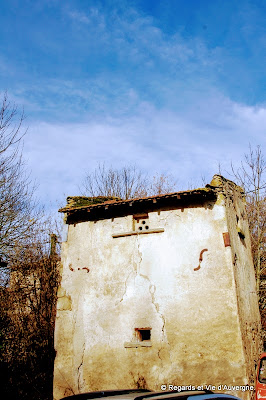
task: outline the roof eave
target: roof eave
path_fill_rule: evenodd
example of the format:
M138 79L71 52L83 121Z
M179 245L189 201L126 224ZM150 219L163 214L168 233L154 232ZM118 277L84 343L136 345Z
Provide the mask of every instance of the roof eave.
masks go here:
M60 212L64 212L66 216L66 223L71 224L90 220L107 219L119 216L132 215L141 212L149 212L158 210L184 208L195 205L201 205L205 203L216 199L216 192L210 188L204 188L183 192L179 192L157 196L113 202L109 202L87 206L71 208L65 207L59 210Z

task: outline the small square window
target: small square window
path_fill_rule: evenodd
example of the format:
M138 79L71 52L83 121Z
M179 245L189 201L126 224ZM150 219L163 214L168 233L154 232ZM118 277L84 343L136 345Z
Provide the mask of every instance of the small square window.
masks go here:
M143 341L150 341L151 339L151 328L135 328L136 337L138 341L142 342Z

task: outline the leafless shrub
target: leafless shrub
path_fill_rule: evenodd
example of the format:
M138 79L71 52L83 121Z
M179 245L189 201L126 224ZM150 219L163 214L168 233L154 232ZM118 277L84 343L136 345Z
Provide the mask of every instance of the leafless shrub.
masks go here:
M52 387L54 352L53 337L55 314L56 294L58 282L58 256L56 251L55 236L48 237L52 231L34 199L34 189L25 168L22 157L22 138L26 132L21 129L24 118L23 112L19 114L16 107L9 102L6 94L4 94L0 111L0 350L0 365L1 389L3 396L8 399L52 399Z
M174 192L176 189L176 183L170 174L169 175L163 174L155 174L152 179L149 178L134 166L126 166L120 169L115 169L112 167L107 168L104 164L99 164L97 168L92 173L88 173L84 180L81 190L83 195L88 196L115 196L124 199L128 199L141 197L145 197L151 195L157 195L165 193Z
M55 249L55 236L51 234L50 245L48 247L48 235L40 234L39 229L32 233L32 237L22 244L16 244L9 260L10 276L9 284L0 291L2 347L1 365L5 366L7 378L2 387L7 388L9 398L21 398L52 399L52 388L54 353L53 335L55 318L56 296L59 277L58 270L59 257Z
M8 101L7 94L4 94L0 111L0 260L2 263L7 262L12 250L18 241L23 240L28 236L31 228L36 222L40 218L41 214L34 199L34 188L31 184L29 176L26 172L21 153L22 149L21 138L27 133L21 129L24 118L23 112L19 114L15 105L13 105Z

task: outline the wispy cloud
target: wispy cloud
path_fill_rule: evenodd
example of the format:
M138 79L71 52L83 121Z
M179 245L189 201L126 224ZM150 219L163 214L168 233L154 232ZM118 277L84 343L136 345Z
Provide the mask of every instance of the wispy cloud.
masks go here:
M259 55L266 41L265 29L256 6L247 1L243 7L234 2L234 15L226 5L219 11L212 1L200 14L201 9L189 11L189 15L194 12L194 27L173 24L170 29L157 17L130 2L104 2L96 0L92 7L85 2L70 2L50 1L49 7L40 1L35 4L32 15L20 15L20 31L25 33L17 45L17 35L13 41L15 51L11 54L7 45L0 59L0 83L8 85L11 99L25 108L29 133L25 139L25 154L35 177L40 183L39 190L43 198L56 199L68 194L75 194L86 170L95 168L98 162L105 162L118 167L128 163L135 164L151 175L156 167L159 172L171 173L177 177L181 188L185 188L189 182L199 182L203 174L208 181L217 170L218 164L229 165L232 159L237 164L250 143L265 146L266 105L262 89L265 81L263 57ZM213 15L219 15L219 27L215 26ZM180 20L181 6L179 12L172 20ZM168 13L178 12L175 5L174 10L168 9ZM162 8L166 7L163 2L158 2Z
M25 152L30 164L33 168L34 175L43 177L39 191L51 200L57 198L62 198L62 193L66 195L78 193L78 187L84 177L85 171L92 171L100 161L118 167L128 164L136 164L147 173L151 174L157 171L171 173L177 178L180 188L186 188L189 182L199 183L203 175L209 181L212 175L218 172L218 164L229 169L231 160L238 166L242 156L247 149L249 143L259 143L265 147L264 130L266 119L266 109L243 106L224 99L224 102L217 103L218 109L213 106L212 113L208 115L209 102L204 103L199 111L194 110L193 116L175 114L166 110L158 111L151 106L144 113L127 118L106 118L101 122L90 122L79 124L53 124L43 123L31 126L29 134L25 142Z
M161 63L160 67L167 68L169 74L173 72L172 68L182 66L187 63L192 64L197 64L197 68L207 67L210 63L213 64L215 54L208 51L204 44L200 39L184 40L180 34L176 33L172 35L166 34L157 27L153 18L141 15L134 9L130 8L121 15L115 8L107 13L95 8L91 8L85 13L67 10L67 15L78 24L89 44L89 39L97 38L96 43L100 48L103 56L107 53L114 57L114 63L119 65L119 71L125 67L125 63L131 66L141 63L142 73L158 67L158 62ZM83 27L80 27L80 23L83 23Z
M66 14L75 22L79 24L83 24L90 25L94 28L93 29L97 28L101 30L105 28L106 27L104 15L100 13L98 9L94 7L90 7L88 11L86 13L74 9L72 10L68 9L66 10Z
M52 77L45 75L37 78L26 79L12 91L17 96L34 104L34 113L40 112L44 119L46 115L63 120L73 118L78 113L80 119L89 118L89 114L94 115L105 114L116 115L128 113L132 114L144 103L151 103L158 108L167 108L173 111L179 108L184 109L191 102L191 98L212 96L213 91L231 98L228 82L236 81L235 70L228 74L228 63L233 63L227 49L220 46L209 46L200 36L184 37L181 32L166 33L156 25L156 20L150 16L145 16L132 7L122 11L116 8L90 7L85 11L66 4L62 6L64 26L70 28L62 47L62 76ZM243 79L248 75L241 70L239 76ZM70 67L70 59L73 64L72 71ZM239 82L240 93L243 85ZM252 78L248 77L251 86Z

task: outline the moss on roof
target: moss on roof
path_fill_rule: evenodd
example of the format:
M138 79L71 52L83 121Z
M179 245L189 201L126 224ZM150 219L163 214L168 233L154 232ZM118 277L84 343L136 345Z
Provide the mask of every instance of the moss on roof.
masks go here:
M228 191L237 190L242 193L242 189L238 187L235 183L219 175L215 175L210 184L207 184L204 188L200 188L189 190L163 194L153 196L129 199L122 199L118 197L110 196L87 197L85 196L71 196L67 197L67 205L58 211L65 213L69 223L80 220L93 220L99 218L109 218L115 215L127 215L138 212L141 210L152 210L167 206L172 202L178 202L178 206L185 205L189 205L190 203L201 202L201 203L207 200L213 200L222 195L226 195Z
M76 208L98 204L100 204L111 201L118 201L122 200L119 197L109 196L85 197L87 196L71 196L67 197L67 204L65 208Z
M183 198L192 195L198 195L202 196L211 195L213 192L212 188L208 187L204 188L198 188L198 189L169 193L154 196L128 199L122 199L117 197L113 197L101 196L95 197L75 196L67 197L67 205L59 210L59 212L70 212L81 209L87 209L98 208L105 205L106 207L114 205L116 206L131 205L137 203L146 203L151 201L156 203L157 200L162 200L168 198Z

